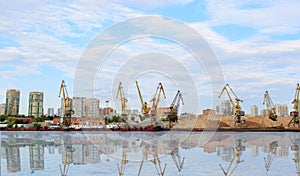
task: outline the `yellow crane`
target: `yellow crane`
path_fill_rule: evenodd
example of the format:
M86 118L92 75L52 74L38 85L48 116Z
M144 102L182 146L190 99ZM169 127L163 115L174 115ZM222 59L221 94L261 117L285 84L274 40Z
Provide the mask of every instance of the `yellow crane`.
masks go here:
M266 105L268 111L268 115L271 120L276 121L277 121L277 119L276 110L274 105L268 92L267 90L264 95L264 100L263 105Z
M293 101L292 102L293 106L294 104L293 109L293 110L294 111L290 112L290 114L292 117L292 118L289 123L288 125L289 127L292 122L294 127L297 122L299 128L299 118L298 120L299 115L297 114L299 114L298 109L298 105L300 98L300 87L298 82L297 85L295 96Z
M71 124L71 115L75 113L74 112L71 108L72 100L73 99L69 98L68 94L64 80L62 80L60 87L59 96L57 97L61 97L61 95L62 95L64 111L63 118L63 126L68 128Z
M246 115L245 114L245 112L241 110L240 103L241 102L243 102L243 100L239 99L232 89L229 85L230 84L226 84L222 90L219 96L219 99L225 90L230 100L232 106L234 110L234 113L235 117L231 124L231 126L233 126L237 123L240 124L245 123L244 119L242 122L241 117L242 116ZM229 92L230 91L232 93L235 98L235 104Z
M140 89L138 83L138 81L136 81L136 85L140 99L142 106L141 110L144 115L149 115L149 110L147 102L144 102Z
M267 158L264 158L265 164L265 168L267 172L268 172L273 161L276 155L276 151L278 146L278 141L272 141L274 142L270 143L268 151L268 155Z
M163 98L166 99L166 97L164 89L162 83L159 83L159 84L153 97L150 101L151 103L152 101L151 115L156 115L157 111L157 108L160 100L161 94L161 93L163 94Z
M122 159L120 164L118 164L118 168L119 176L123 176L124 174L125 166L128 162L127 158L126 160L126 155L127 149L125 148L123 148L122 155Z
M170 111L168 115L168 117L170 124L170 128L172 125L172 124L177 122L178 120L178 110L180 105L180 101L183 106L184 104L182 96L182 93L178 90L170 106Z
M129 101L125 98L123 89L122 84L120 81L118 88L117 97L115 98L119 98L121 103L122 113L122 115L128 115L128 111L126 109L126 102L127 102Z

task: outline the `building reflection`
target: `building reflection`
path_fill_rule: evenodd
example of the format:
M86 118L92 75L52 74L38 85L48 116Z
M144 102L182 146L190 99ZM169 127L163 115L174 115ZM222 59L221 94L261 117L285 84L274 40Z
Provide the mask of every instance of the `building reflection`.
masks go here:
M20 156L20 150L18 146L8 146L6 147L5 148L6 158L7 164L7 168L8 172L17 172L21 171Z
M57 133L53 132L45 135L34 135L27 133L20 135L1 134L1 158L6 161L7 167L7 172L15 173L22 172L21 167L26 166L21 161L22 155L29 153L28 162L31 171L41 171L47 168L45 165L46 157L50 155L58 155L60 160L61 167L67 166L78 165L75 167L81 167L81 165L95 164L110 161L110 156L114 155L114 160L119 159L119 170L122 175L126 175L125 165L131 164L132 156L136 157L135 159L140 161L144 159L143 163L152 163L155 173L157 168L162 168L157 174L165 173L165 160L161 166L154 164L160 160L159 155L167 156L170 162L167 166L166 171L172 166L176 171L180 172L189 166L184 166L185 161L190 159L184 156L184 150L195 149L203 149L203 152L212 155L218 156L219 161L216 165L222 162L223 171L228 174L228 170L233 169L237 172L236 166L246 158L242 157L247 149L252 157L264 156L263 157L267 166L265 170L269 171L272 161L277 158L287 158L291 151L295 153L294 162L300 166L299 161L299 137L297 136L290 140L285 136L279 136L267 134L263 137L256 134L251 134L243 136L223 133L216 133L205 145L200 145L198 139L200 135L196 133L192 134L187 138L183 138L181 132L175 135L165 136L160 134L150 133L136 135L135 133L127 133L120 137L116 134L106 133L85 134L79 133ZM57 165L52 167L59 169L59 163ZM142 169L139 173L146 173ZM152 139L159 139L153 141Z

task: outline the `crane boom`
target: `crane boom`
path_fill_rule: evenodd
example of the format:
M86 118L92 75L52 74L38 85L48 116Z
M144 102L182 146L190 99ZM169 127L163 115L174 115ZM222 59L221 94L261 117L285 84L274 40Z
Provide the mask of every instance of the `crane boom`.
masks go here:
M241 116L244 116L245 115L244 111L241 111L240 102L243 102L243 100L239 99L236 94L235 94L233 90L229 85L230 84L226 84L223 88L219 96L219 99L225 90L228 96L232 106L234 110L235 117L232 123L232 126L236 124L236 123L240 124L241 123L245 121L241 121ZM235 98L235 103L233 100L229 92L230 89L230 91L233 95Z
M268 115L271 120L276 121L277 121L276 109L268 92L267 90L264 95L264 100L263 104L265 104L267 108L268 112Z
M163 94L163 98L166 99L166 97L164 89L162 83L159 83L159 84L153 97L150 101L151 103L152 101L152 109L156 115L157 108L160 100L161 94L161 93Z
M169 123L170 121L170 126L172 126L172 122L173 123L178 121L178 110L180 105L180 101L183 106L184 104L182 96L182 93L178 90L170 106L170 113L168 115Z
M138 81L136 81L136 85L140 99L141 105L142 103L142 107L141 110L144 115L148 115L149 111L148 105L147 102L144 102L143 99L140 89L138 83Z
M127 102L129 101L125 98L123 89L122 84L120 81L118 88L117 97L115 98L119 98L121 103L122 113L123 114L127 114L126 109L126 102Z
M298 128L299 126L299 118L298 120L299 114L298 110L299 108L300 92L300 87L298 82L297 85L295 96L293 101L292 102L293 106L294 104L293 109L293 110L294 111L290 112L290 116L292 116L292 118L289 123L288 125L289 127L291 123L293 123L294 127L297 122L298 124Z
M62 80L62 82L60 86L59 96L57 97L61 97L61 95L62 95L64 111L63 118L63 126L65 127L69 127L71 124L71 115L75 113L74 112L71 108L72 100L73 99L69 98L68 94L64 80Z

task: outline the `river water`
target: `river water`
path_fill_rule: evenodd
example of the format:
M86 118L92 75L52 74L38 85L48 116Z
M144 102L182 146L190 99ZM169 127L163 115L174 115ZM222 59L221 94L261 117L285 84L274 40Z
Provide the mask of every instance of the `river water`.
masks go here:
M1 134L1 176L7 175L58 176L62 175L75 176L99 175L104 176L134 176L138 175L149 176L155 176L159 175L172 176L180 175L187 176L220 176L224 175L247 176L253 175L258 176L266 175L279 176L297 176L300 157L299 155L300 133L292 133L285 132L271 133L263 133L259 132L251 133L207 132L178 132L174 131L166 132L3 132Z

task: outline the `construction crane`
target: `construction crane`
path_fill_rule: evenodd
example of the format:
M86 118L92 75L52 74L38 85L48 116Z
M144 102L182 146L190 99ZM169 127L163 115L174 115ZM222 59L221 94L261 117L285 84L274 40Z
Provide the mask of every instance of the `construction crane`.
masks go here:
M245 120L242 121L240 117L245 115L245 112L241 110L240 103L241 102L243 102L243 100L239 99L232 89L229 85L230 84L226 84L222 90L219 96L219 99L225 90L230 100L232 106L234 110L234 113L235 117L231 124L231 126L233 126L237 123L240 124L245 123ZM235 104L229 92L230 91L232 93L235 98Z
M236 169L239 164L245 160L241 160L241 156L242 152L240 151L244 150L243 147L245 146L241 146L241 140L238 140L237 144L236 142L236 146L237 147L233 148L234 154L226 171L225 170L220 163L219 165L224 175L225 176L231 176ZM234 163L236 163L232 170L231 171L232 164L233 166L234 160L237 158L236 162Z
M177 93L174 98L170 106L170 111L167 117L168 117L170 124L170 128L172 125L172 124L177 122L178 120L178 110L180 105L180 101L181 102L183 106L184 104L182 96L182 94L179 89L177 92Z
M298 110L298 105L300 98L300 87L298 82L297 85L295 96L293 101L292 102L293 106L294 104L293 109L293 110L294 111L290 112L290 116L292 116L292 118L289 123L288 125L289 127L292 122L294 127L297 122L299 128L299 121L298 116L299 118L298 113L299 115Z
M127 158L126 160L126 155L127 149L125 148L123 148L122 155L122 159L120 164L116 164L118 165L118 168L119 176L123 176L124 174L125 166L128 162Z
M142 106L141 110L144 116L145 115L149 115L149 110L147 102L144 102L143 99L140 89L138 83L138 81L136 81L136 85L140 99Z
M276 121L277 121L277 119L276 110L274 105L268 92L267 90L264 95L264 100L263 105L266 105L268 111L268 115L271 120Z
M268 151L268 155L267 158L264 158L265 164L265 168L267 172L268 172L273 161L276 155L276 151L278 146L278 141L272 141L274 142L270 143Z
M71 115L75 113L74 112L71 108L72 100L73 99L69 98L68 94L64 80L62 80L62 82L60 86L59 96L58 96L60 99L61 95L62 95L64 111L63 118L63 126L67 128L71 125Z
M174 161L177 168L180 173L183 168L185 157L182 158L182 161L180 155L179 156L179 151L178 147L176 148L171 152L171 156L173 160Z
M121 103L122 113L122 115L127 115L128 113L128 111L126 109L126 102L127 102L129 101L125 98L123 89L122 84L120 81L118 88L117 97L115 98L119 98Z
M160 100L161 94L161 93L163 94L163 98L166 99L166 97L164 89L162 83L159 83L159 84L153 97L150 101L151 103L152 101L151 113L151 115L156 115L157 111L157 108Z

